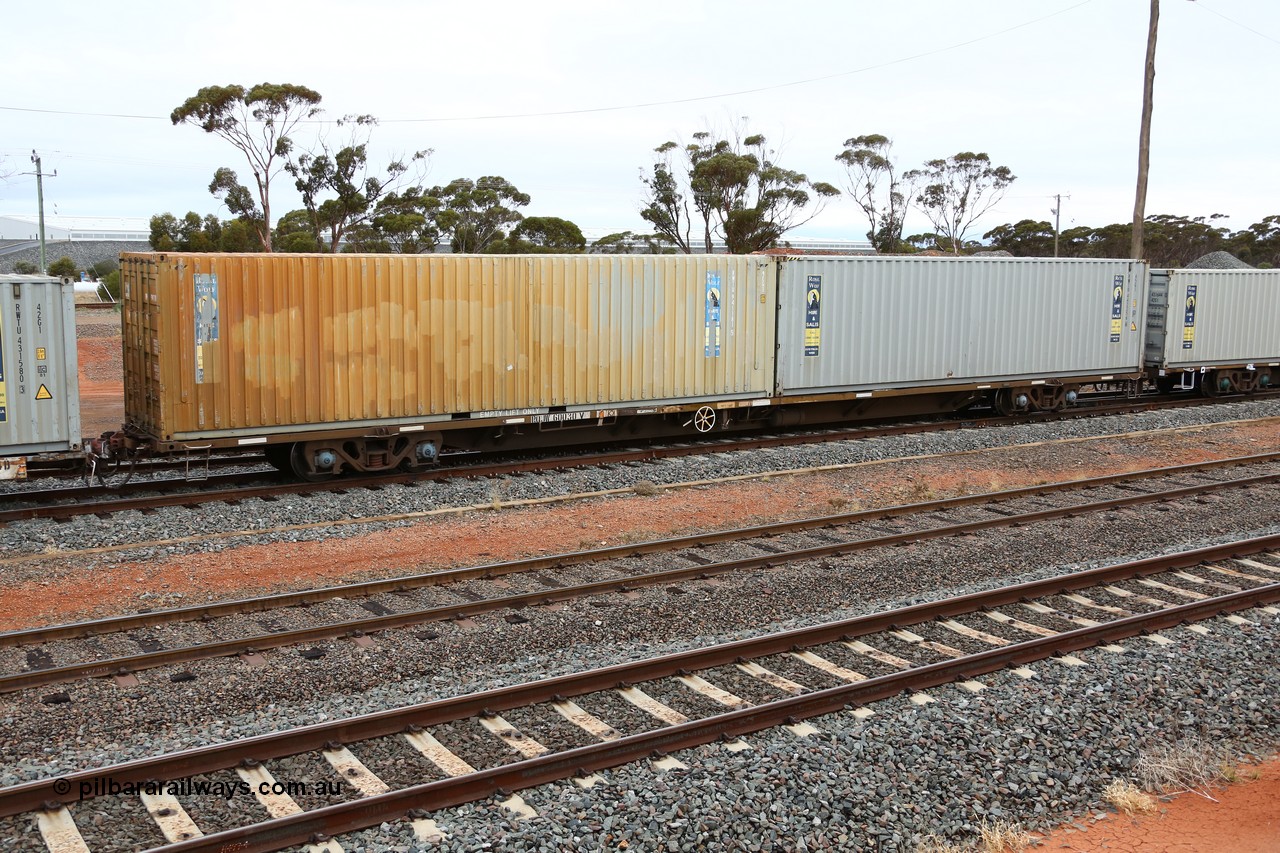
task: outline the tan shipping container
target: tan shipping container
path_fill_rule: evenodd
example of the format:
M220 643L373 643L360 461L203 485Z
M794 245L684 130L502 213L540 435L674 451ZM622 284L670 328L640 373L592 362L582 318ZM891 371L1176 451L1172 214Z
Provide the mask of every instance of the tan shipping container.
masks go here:
M775 317L772 261L766 258L731 256L590 256L340 255L129 253L121 256L124 315L126 416L134 427L163 441L188 442L357 427L433 423L439 428L522 410L571 410L768 396L772 385Z

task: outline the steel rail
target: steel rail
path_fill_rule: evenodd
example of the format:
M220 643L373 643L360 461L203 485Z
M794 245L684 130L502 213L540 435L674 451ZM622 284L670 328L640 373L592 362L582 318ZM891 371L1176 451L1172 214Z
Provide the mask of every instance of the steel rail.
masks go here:
M37 502L31 506L0 510L0 524L39 518L65 519L88 514L108 514L130 510L145 510L174 506L194 507L204 503L241 501L248 499L402 485L462 477L493 477L517 473L598 466L720 452L910 434L919 434L971 428L1050 422L1148 410L1154 408L1177 408L1235 401L1221 398L1199 398L1183 400L1135 401L1121 405L1089 407L1061 412L950 420L887 426L859 426L760 438L746 436L630 450L612 450L591 455L562 456L539 460L489 463L461 468L440 468L427 471L346 477L311 483L293 481L215 491L206 490L68 504L38 503L42 501L63 500L87 493L102 494L105 489L92 487L11 492L17 500ZM130 489L151 491L172 485L176 487L197 484L203 481L168 478L131 484ZM265 472L258 475L239 475L246 478L276 478L276 474Z
M28 479L63 477L61 478L79 477L83 476L82 457L43 459L38 457L28 459ZM196 466L196 461L180 457L160 457L147 460L139 460L129 467L134 475L187 468ZM262 453L248 453L214 456L207 460L208 468L239 467L267 464ZM103 487L93 487L92 491L99 493L103 492ZM206 460L201 459L198 465L202 470L205 466ZM72 492L71 487L64 491Z
M82 678L129 674L147 669L343 637L355 637L429 622L463 618L506 609L518 609L602 594L689 580L704 579L731 572L773 567L787 562L937 538L999 527L1013 526L1123 506L1165 501L1222 488L1248 486L1280 479L1280 474L1230 481L1028 513L853 541L839 545L773 553L763 556L610 579L464 603L321 624L302 629L269 633L0 675L0 694ZM453 580L459 581L485 577L472 569L459 569ZM513 564L506 564L507 572L490 572L488 576L511 573Z
M820 528L830 528L878 519L886 519L1067 491L1084 490L1161 477L1173 477L1219 469L1280 461L1279 452L1142 470L1081 480L1065 481L950 498L695 534L665 539L430 572L371 581L146 612L0 633L0 648L73 638L80 638L176 622L204 620L295 606L307 606L337 597L356 598L477 579L606 561ZM1199 487L1205 490L1243 484L1238 480Z
M958 429L981 423L948 421L883 427L857 427L765 437L724 439L623 450L610 450L529 460L489 462L410 473L397 472L346 476L320 482L281 481L279 472L218 476L217 482L238 480L270 483L226 489L182 492L176 494L117 497L89 503L55 504L47 502L98 496L111 493L100 486L14 492L15 499L34 505L0 511L0 524L37 518L64 519L87 514L100 514L175 506L191 506L222 501L231 502L255 498L381 488L390 485L406 485L466 477L475 478L646 461L718 452L775 447ZM129 492L152 492L172 487L197 486L214 478L195 480L167 478L131 483Z
M782 564L964 534L988 529L1008 527L1150 502L1164 502L1221 488L1244 487L1280 480L1280 473L1077 505L895 534L678 569L665 570L560 587L547 587L536 591L457 604L329 623L302 628L9 674L0 676L0 694L87 677L129 674L151 668L344 637L354 637L436 621L460 619L506 609L516 610L612 592L617 592L762 568L774 568ZM460 581L477 577L466 570L461 570Z
M685 670L703 670L736 662L740 658L757 658L893 629L898 627L1061 593L1280 548L1280 533L1088 570L883 612L567 675L338 720L68 774L0 789L0 818L35 810L49 803L69 803L78 800L78 784L107 776L119 783L173 780L227 769L248 758L260 762L319 749L332 742L345 744L399 733L411 726L423 727L468 718L487 711L502 711L676 675ZM1243 592L1269 591L1267 595L1280 595L1280 583ZM814 698L830 691L807 694Z
M653 754L697 747L724 737L738 737L776 726L890 698L907 690L922 690L1118 640L1280 600L1280 583L1227 595L1040 638L845 685L825 689L593 745L553 753L468 774L212 834L153 850L174 853L235 850L247 853L264 853L369 827L419 811L433 811L508 792L635 762Z

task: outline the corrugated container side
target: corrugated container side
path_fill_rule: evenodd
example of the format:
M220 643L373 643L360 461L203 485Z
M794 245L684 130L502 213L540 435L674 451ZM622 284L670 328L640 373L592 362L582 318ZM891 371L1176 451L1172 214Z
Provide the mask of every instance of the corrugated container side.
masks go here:
M202 255L172 253L124 255L127 414L137 425L156 437L189 440L213 434L402 421L447 420L453 415L544 407L590 407L765 395L771 386L773 338L775 316L768 259L724 256ZM709 320L710 286L715 285L719 321Z
M0 456L78 450L81 445L73 283L53 277L30 275L0 275Z
M1132 261L987 258L813 258L784 260L780 285L779 374L780 391L788 395L1004 381L1070 376L1136 373L1140 369L1142 330L1146 308L1143 285L1145 266Z
M1161 367L1172 368L1280 362L1280 270L1168 270L1168 306Z

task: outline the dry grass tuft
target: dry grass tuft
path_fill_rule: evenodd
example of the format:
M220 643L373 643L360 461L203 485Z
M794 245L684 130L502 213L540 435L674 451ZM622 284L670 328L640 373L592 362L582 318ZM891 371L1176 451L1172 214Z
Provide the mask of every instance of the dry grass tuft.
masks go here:
M922 838L915 848L915 853L964 853L968 848L949 843L937 835L930 834Z
M1001 820L991 821L984 819L978 826L978 838L963 843L947 841L939 836L931 834L923 837L915 848L915 853L1009 853L1024 850L1031 842L1031 836L1022 830L1018 824Z
M1005 853L1005 851L1019 851L1026 847L1031 841L1030 836L1015 822L1008 822L1001 820L988 822L985 818L979 826L979 849L985 853Z
M653 482L649 480L640 480L633 485L632 489L634 493L640 496L654 496L660 494L662 489Z
M1216 802L1208 791L1231 780L1223 768L1228 768L1234 774L1234 757L1224 745L1209 743L1197 736L1181 739L1171 744L1158 744L1148 749L1140 756L1135 768L1143 787L1166 794L1194 793Z
M1157 800L1127 780L1115 779L1104 789L1103 798L1120 813L1129 815L1138 814L1148 814L1154 812L1157 807Z

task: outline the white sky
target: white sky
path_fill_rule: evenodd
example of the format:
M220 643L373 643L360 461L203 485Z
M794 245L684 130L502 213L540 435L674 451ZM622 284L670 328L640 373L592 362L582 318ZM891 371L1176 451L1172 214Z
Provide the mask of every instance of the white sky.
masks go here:
M86 217L147 217L160 212L230 215L206 190L215 168L228 164L249 184L248 164L228 143L167 116L202 86L291 82L318 90L328 117L367 112L383 120L371 143L374 163L420 148L434 148L427 184L499 174L533 197L525 215L561 216L591 230L648 230L637 213L643 189L637 177L658 144L747 116L751 130L766 134L782 165L841 186L844 174L834 158L848 138L868 133L887 134L904 169L965 150L983 151L1019 176L1003 202L968 233L971 239L999 223L1051 218L1052 195L1064 193L1062 227L1129 221L1132 215L1148 0L799 0L789 4L726 0L412 2L311 0L305 3L62 0L53 6L9 2L0 13L6 34L0 78L0 171L30 172L32 148L44 158L46 213ZM1225 224L1236 230L1280 211L1280 108L1280 0L1164 0L1161 10L1148 214L1230 215ZM843 197L791 235L863 240L868 226L851 200ZM35 177L16 174L0 184L0 213L35 214ZM300 206L286 174L273 185L273 216ZM929 228L918 214L908 220L908 234Z

